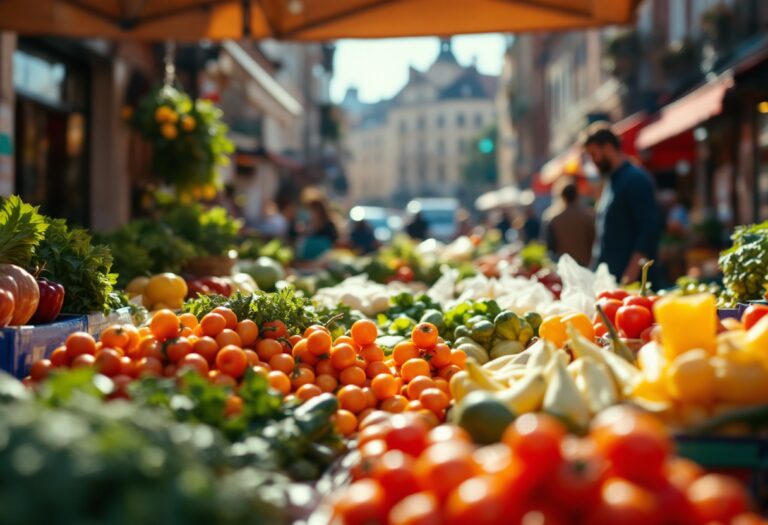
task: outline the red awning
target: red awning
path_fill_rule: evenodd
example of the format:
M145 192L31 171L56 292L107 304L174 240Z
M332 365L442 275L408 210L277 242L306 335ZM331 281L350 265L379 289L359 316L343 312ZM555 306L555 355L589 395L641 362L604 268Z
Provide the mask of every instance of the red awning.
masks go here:
M728 74L708 83L682 98L662 108L659 114L659 118L642 129L638 135L635 146L639 150L647 149L681 133L692 129L699 124L722 112L724 94L734 85L733 78Z
M621 140L623 153L632 158L638 158L638 153L635 144L638 135L648 123L648 116L643 110L626 117L612 126L613 131Z

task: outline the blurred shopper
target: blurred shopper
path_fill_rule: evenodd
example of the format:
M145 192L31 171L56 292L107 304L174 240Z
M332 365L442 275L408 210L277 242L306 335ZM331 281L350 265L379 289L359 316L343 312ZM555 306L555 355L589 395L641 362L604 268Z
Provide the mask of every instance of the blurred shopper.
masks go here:
M327 251L331 249L338 239L338 230L332 217L331 212L325 200L321 199L316 199L308 202L307 206L309 213L309 223L301 252L302 258L311 260L319 257Z
M267 237L285 239L288 237L289 224L287 219L280 211L276 203L271 200L264 205L264 216L258 225L258 229L260 233Z
M548 222L546 237L548 249L558 257L564 254L570 254L581 266L589 266L592 258L592 251L595 238L595 222L594 215L579 202L579 196L577 186L570 182L562 189L561 196L563 203L563 210Z
M405 229L406 232L412 239L423 240L428 237L429 225L427 221L424 218L421 212L417 212L413 217Z
M636 282L640 276L642 261L656 257L661 228L660 213L651 176L628 160L622 151L619 138L613 133L607 123L597 122L586 129L583 141L584 148L604 179L602 194L597 204L597 261L606 263L613 275L625 282Z
M539 239L541 227L541 222L537 216L535 210L532 206L528 206L525 210L525 219L521 228L521 236L524 243L528 243Z
M350 242L352 249L361 254L368 254L374 251L378 248L379 244L375 236L374 231L370 224L364 220L353 221L352 228L349 235Z
M500 231L503 239L509 241L509 233L512 228L512 223L506 210L502 210L500 213L500 217L495 223L495 228Z

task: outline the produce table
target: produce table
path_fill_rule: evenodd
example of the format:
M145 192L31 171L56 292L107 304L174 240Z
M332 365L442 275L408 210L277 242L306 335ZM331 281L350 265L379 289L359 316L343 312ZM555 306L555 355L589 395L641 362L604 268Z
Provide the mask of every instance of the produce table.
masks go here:
M621 290L603 267L592 273L565 256L555 265L538 246L508 248L465 238L448 246L399 240L368 258L332 253L319 268L294 270L261 253L278 253L279 246L242 244L231 275L182 275L166 271L117 279L98 257L109 249L11 199L1 210L27 218L18 236L30 238L13 265L0 265L0 318L6 324L23 313L26 319L1 329L2 368L23 380L0 375L0 435L9 437L0 448L0 495L6 523L42 523L53 511L63 522L124 522L215 523L464 524L525 523L539 515L548 523L711 523L764 523L757 513L766 509L768 365L768 306L749 301L727 313L710 291L681 287L658 297L641 284L633 290ZM44 256L50 257L50 276L84 295L59 301L59 309L79 309L91 317L59 315L54 322L34 322L37 309L51 306L44 290L52 285L27 271ZM96 268L62 272L61 251ZM35 492L40 505L16 506L18 494ZM108 482L115 497L95 505ZM189 208L168 212L188 218ZM4 303L6 291L20 302ZM27 300L37 284L37 300Z

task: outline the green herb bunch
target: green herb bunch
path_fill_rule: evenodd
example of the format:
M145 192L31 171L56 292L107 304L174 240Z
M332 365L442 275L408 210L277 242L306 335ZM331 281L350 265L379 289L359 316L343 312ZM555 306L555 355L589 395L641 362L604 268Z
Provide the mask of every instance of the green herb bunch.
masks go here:
M97 311L106 313L113 309L120 307L122 303L119 296L113 291L118 277L111 271L113 258L109 247L92 243L90 234L85 230L78 228L69 228L63 219L52 219L48 218L44 237L35 248L31 262L32 266L42 269L41 276L63 285L66 291L62 312L84 314Z
M219 306L226 306L233 310L238 320L251 319L261 327L264 323L274 321L283 321L290 333L302 333L308 327L314 324L320 324L321 321L310 300L297 294L294 288L287 287L272 293L259 292L249 295L238 292L229 297L214 295L200 296L196 299L186 302L184 306L184 312L192 313L199 319Z

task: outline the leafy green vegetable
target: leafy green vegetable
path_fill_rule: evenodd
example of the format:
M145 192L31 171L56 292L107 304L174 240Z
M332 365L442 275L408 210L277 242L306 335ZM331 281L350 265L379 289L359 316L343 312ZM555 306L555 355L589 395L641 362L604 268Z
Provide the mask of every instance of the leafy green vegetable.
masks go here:
M16 195L12 195L2 201L2 207L0 207L0 263L6 263L15 264L29 269L34 249L43 238L47 227L45 217L37 212L39 208L25 203Z
M114 259L113 269L118 275L118 284L124 287L131 280L137 276L158 274L164 272L170 272L179 273L187 261L195 255L195 247L187 241L175 234L167 224L159 220L137 219L108 234L97 235L97 239L103 243L111 246Z
M91 237L86 230L77 228L69 229L63 219L48 219L44 238L40 242L35 251L31 264L43 268L41 275L64 286L66 292L62 311L66 313L86 314L93 312L108 312L121 306L120 298L112 293L116 280L116 275L111 273L112 257L111 250L107 246L91 244Z
M301 333L309 326L321 322L310 300L297 294L295 288L287 287L272 293L260 292L250 295L246 295L238 292L227 298L219 295L201 296L185 304L183 309L200 319L215 308L219 306L229 306L240 320L251 319L260 326L266 322L278 320L282 321L291 333Z
M240 221L228 215L226 209L219 207L206 208L196 203L187 204L178 202L173 202L163 206L161 220L170 227L173 232L194 247L197 255L224 255L236 246L237 235L242 225Z

